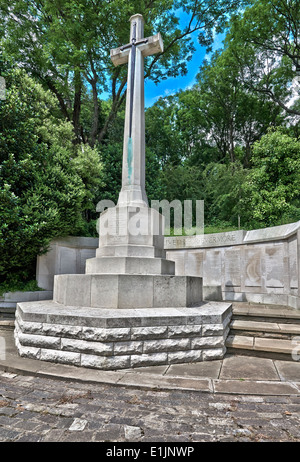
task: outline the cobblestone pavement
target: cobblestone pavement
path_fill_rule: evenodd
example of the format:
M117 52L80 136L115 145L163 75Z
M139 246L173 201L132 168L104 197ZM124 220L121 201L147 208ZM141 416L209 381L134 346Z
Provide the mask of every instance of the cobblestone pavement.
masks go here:
M184 391L151 391L107 385L80 383L0 372L0 442L166 442L170 443L215 442L300 442L300 396L258 396L218 394Z

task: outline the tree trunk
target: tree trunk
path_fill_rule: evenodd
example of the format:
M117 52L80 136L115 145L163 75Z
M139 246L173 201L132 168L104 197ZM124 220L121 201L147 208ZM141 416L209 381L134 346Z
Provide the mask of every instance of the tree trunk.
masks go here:
M104 125L101 130L99 135L98 138L100 144L103 140L107 132L110 122L113 121L116 115L119 108L123 102L125 98L126 94L126 90L122 95L122 91L125 86L127 80L128 79L124 78L113 101L112 107L110 112L105 121Z
M93 148L96 142L98 133L99 125L99 107L97 91L96 85L96 81L94 78L91 82L93 94L93 108L94 106L93 121L92 126L90 134L90 144Z
M234 132L233 123L231 119L230 123L229 134L229 142L230 158L232 163L235 163L235 159L234 144Z
M74 97L73 114L73 122L75 137L75 142L76 144L80 143L81 136L80 135L81 132L80 127L80 119L81 105L82 87L82 83L80 70L76 69L75 71L74 80L75 93Z

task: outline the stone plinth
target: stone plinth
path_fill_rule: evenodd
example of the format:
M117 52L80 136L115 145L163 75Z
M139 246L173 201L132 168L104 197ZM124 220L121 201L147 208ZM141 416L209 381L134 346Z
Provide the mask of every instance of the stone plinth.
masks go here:
M65 305L112 309L141 308L186 307L198 304L202 301L202 279L196 277L153 275L121 274L87 274L85 275L59 275L55 277L54 290L54 301Z
M164 257L164 217L154 209L144 206L119 206L107 209L100 215L99 226L99 249L105 248L109 246L111 252L114 247L121 245L127 247L135 246L135 256L145 257L144 248L151 247L160 250ZM97 250L96 256L103 256ZM114 253L110 253L110 256L115 256ZM137 250L141 251L140 255Z
M165 259L150 257L135 257L131 256L117 257L118 256L110 257L103 256L99 258L89 259L86 263L86 274L131 274L154 275L175 275L175 262Z
M232 313L231 304L221 303L206 303L199 307L187 308L140 309L115 310L91 309L83 307L65 306L51 301L49 302L19 303L17 307L15 334L16 345L21 356L29 358L91 368L110 370L156 365L206 361L223 358L226 350L225 345Z

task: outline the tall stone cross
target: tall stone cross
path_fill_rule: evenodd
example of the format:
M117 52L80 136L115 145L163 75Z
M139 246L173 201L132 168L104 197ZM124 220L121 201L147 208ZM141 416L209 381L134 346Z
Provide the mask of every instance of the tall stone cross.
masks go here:
M119 197L118 205L123 206L148 206L148 202L145 190L145 124L144 101L144 58L163 51L163 44L160 32L159 34L144 39L144 20L141 14L136 14L130 18L131 27L130 34L130 43L110 51L112 63L117 66L128 62L128 72L126 106L124 134L123 156L122 179L122 188Z

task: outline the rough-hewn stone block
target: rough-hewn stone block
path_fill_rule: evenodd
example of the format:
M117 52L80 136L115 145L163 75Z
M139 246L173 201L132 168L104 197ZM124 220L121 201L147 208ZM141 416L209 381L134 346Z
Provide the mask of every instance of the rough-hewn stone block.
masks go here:
M131 339L134 340L147 340L154 339L167 338L168 336L168 327L166 326L157 327L153 326L155 327L150 327L132 328L131 331Z
M168 353L168 363L171 364L175 364L191 362L198 362L202 361L202 350L192 350L190 351L184 351L172 352Z
M83 340L99 341L106 342L125 341L130 339L130 328L121 328L109 329L101 328L83 327L81 336Z
M31 334L41 334L42 332L42 328L43 324L42 323L28 322L24 321L19 317L15 319L15 324L19 326L20 330L24 333Z
M156 353L158 354L153 354L133 355L131 357L131 367L141 367L155 365L163 364L167 364L168 357L167 353Z
M79 366L80 364L80 353L76 353L65 351L61 351L45 349L41 349L40 359L44 361L51 361L49 362L68 364Z
M74 338L79 338L79 337L81 333L82 327L78 326L73 326L54 324L43 323L42 326L42 333L45 335Z
M108 357L102 357L93 355L81 354L81 366L85 367L101 369L106 370L110 370L121 369L130 367L130 356L126 355L115 357L116 356Z
M187 350L190 348L190 339L157 339L159 340L154 340L144 341L144 353L157 352L166 351L168 351L166 352L180 350L178 351Z
M170 326L168 329L168 336L169 338L180 337L188 337L199 336L201 335L202 327L201 325L185 325L183 326Z
M202 353L202 357L203 361L209 361L221 359L224 357L226 350L226 348L224 347L222 348L211 349L203 350Z
M122 355L131 354L142 353L143 351L143 342L139 341L131 341L127 342L119 342L114 344L114 355Z
M47 348L60 349L61 341L61 339L57 337L53 337L40 335L24 334L20 332L19 331L18 337L21 344L27 346L32 346L38 348Z
M61 341L61 349L65 351L81 352L86 353L91 353L91 354L107 356L112 355L113 351L113 344L111 343L95 342L91 342L83 340L68 339L64 338Z
M224 344L224 340L222 336L219 336L215 337L204 337L196 338L191 340L191 349L214 348L222 347Z
M202 334L204 337L209 336L219 336L223 335L224 329L224 328L223 324L205 324L204 326L203 324Z

